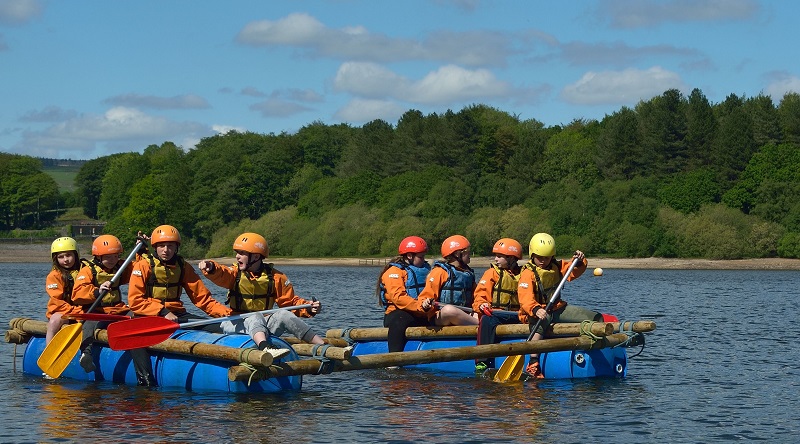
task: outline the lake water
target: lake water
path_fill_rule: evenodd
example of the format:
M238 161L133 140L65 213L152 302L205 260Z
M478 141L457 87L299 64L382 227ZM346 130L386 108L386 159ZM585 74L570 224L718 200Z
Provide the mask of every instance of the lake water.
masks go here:
M0 345L0 410L2 418L1 442L60 442L83 441L141 442L462 442L716 442L746 440L795 443L800 435L800 370L794 333L800 322L798 303L799 271L704 271L607 269L601 278L588 274L564 287L564 298L571 303L612 313L625 320L656 320L658 330L648 335L645 352L629 361L627 379L549 380L509 384L408 370L366 370L305 377L302 392L273 395L209 394L123 386L110 383L48 381L14 371L15 344ZM330 328L382 326L382 314L372 294L379 267L278 267L288 274L302 298L318 297L324 304L324 312L309 322L320 335ZM11 317L43 318L47 298L42 288L49 264L0 264L0 321L7 330ZM215 296L224 301L224 292L210 284ZM17 346L17 368L21 367L22 346Z

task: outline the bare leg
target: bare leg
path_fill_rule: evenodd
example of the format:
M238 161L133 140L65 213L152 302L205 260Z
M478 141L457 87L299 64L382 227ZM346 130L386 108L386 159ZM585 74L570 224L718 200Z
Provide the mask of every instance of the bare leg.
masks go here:
M62 313L53 313L50 318L47 325L46 336L46 344L49 344L55 335L61 328L66 322L66 321L62 319Z
M436 325L441 326L472 325L478 325L478 319L454 306L448 304L441 307L441 308L436 315Z

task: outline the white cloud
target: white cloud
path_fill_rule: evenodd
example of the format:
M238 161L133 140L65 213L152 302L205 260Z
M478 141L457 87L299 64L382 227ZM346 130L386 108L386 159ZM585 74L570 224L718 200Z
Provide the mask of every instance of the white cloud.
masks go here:
M328 30L322 23L310 15L302 13L293 13L282 19L275 21L264 20L248 23L239 33L237 40L243 43L259 46L266 45L293 45L316 44L324 37Z
M170 97L161 97L149 95L143 95L132 93L107 98L102 102L117 106L142 108L159 109L163 110L168 109L206 109L211 107L204 98L193 94L178 95Z
M395 97L408 87L409 81L401 76L382 66L374 63L358 62L349 62L341 64L334 79L334 87L338 90L369 98L376 98Z
M334 118L341 121L349 122L355 124L362 124L377 119L382 119L391 122L396 121L407 109L392 101L365 99L353 99L335 113Z
M666 90L673 88L684 90L685 87L678 74L656 66L646 70L628 69L620 71L588 72L581 77L578 81L565 87L561 93L561 97L569 103L588 105L608 104L612 105L631 104L662 94Z
M607 17L613 27L622 28L640 28L656 26L666 22L718 22L723 21L746 20L751 18L759 11L759 3L753 0L613 0L606 2L602 2L598 8L598 13Z
M489 98L506 98L513 94L512 88L505 82L498 80L490 71L483 69L471 70L452 65L444 66L435 71L429 73L419 81L412 81L391 71L383 66L372 63L349 62L341 65L335 77L334 87L338 90L369 99L388 98L423 104L439 104L446 105L454 102L473 101Z
M427 75L420 81L414 84L409 90L409 99L418 103L445 104L455 101L469 101L490 98L507 97L512 90L507 83L500 81L489 71L484 69L468 70L452 65L446 65Z
M391 62L415 60L437 61L470 66L504 66L509 55L513 53L510 35L503 32L476 30L464 32L438 31L420 40L388 37L384 34L370 32L367 28L357 25L334 29L326 26L315 18L305 13L294 13L276 21L264 20L247 23L237 36L237 41L243 44L262 47L277 46L293 47L305 51L305 55L312 57L328 57L345 60L380 62Z
M41 3L37 0L4 0L0 2L0 23L9 24L20 24L25 23L40 15L43 9Z
M228 125L221 125L215 124L211 126L212 130L218 134L225 134L232 131L243 133L247 132L247 129L243 127L232 126Z
M24 114L19 120L23 122L58 122L63 121L77 117L78 115L77 111L73 110L65 110L57 106L48 106L41 110L33 110Z
M765 92L767 95L771 96L773 100L776 104L780 102L786 93L790 92L799 93L800 95L800 77L787 75L780 75L767 86Z
M211 131L206 125L190 122L175 122L163 117L148 115L136 109L123 107L114 107L102 115L82 115L51 126L41 131L29 130L24 132L22 141L14 147L15 151L33 155L45 155L49 157L66 157L66 153L72 153L70 157L87 159L98 154L98 144L107 147L115 146L117 151L136 151L154 143L159 144L166 140L178 140L190 136L195 137L208 135Z

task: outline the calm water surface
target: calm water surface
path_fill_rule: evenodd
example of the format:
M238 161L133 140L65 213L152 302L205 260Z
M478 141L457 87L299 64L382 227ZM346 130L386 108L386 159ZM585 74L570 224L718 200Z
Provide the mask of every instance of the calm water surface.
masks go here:
M20 367L22 346L0 344L0 413L2 420L0 442L66 442L75 441L150 442L488 442L714 442L748 440L795 443L800 435L800 372L794 335L800 320L797 307L800 272L637 270L609 270L601 278L587 275L564 287L566 301L612 313L626 320L651 319L659 328L647 337L645 352L629 361L628 378L529 382L503 385L484 380L412 371L369 370L305 377L302 392L274 395L209 394L130 387L111 384L45 380L14 371L14 354ZM309 322L320 335L330 328L381 326L382 314L372 295L378 267L279 267L290 276L300 296L323 300L325 311ZM20 316L43 319L46 300L43 285L49 264L0 264L0 321L7 330L9 319ZM217 299L224 300L224 293L210 284Z

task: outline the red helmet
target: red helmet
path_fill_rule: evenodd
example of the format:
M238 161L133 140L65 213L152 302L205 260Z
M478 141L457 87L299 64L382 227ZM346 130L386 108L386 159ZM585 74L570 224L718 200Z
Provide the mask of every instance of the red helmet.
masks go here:
M441 249L441 253L444 258L452 254L453 252L466 249L471 245L465 236L459 235L454 235L445 239L442 245Z
M522 259L522 248L521 244L517 241L513 239L509 238L502 238L495 243L492 252L498 254L503 254L503 255L516 257L518 259Z
M416 236L408 236L402 240L398 248L399 253L403 255L407 253L424 253L428 251L428 247L426 241L420 237Z

